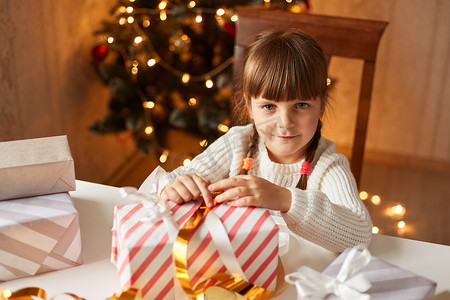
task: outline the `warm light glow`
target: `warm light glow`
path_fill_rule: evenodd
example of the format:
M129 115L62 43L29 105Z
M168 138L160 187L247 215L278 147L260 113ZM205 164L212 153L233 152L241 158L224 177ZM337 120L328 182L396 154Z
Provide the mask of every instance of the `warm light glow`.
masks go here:
M134 43L136 45L137 45L143 41L143 38L141 36L137 36L136 38L135 36Z
M196 2L194 1L190 1L188 5L188 8L194 8L196 6Z
M135 67L137 67L139 63L138 62L137 60L133 60L132 65Z
M184 167L185 166L188 166L190 164L191 160L190 158L186 158L183 162Z
M132 13L134 9L132 9L134 8L130 6L126 8L126 12L128 13Z
M122 6L121 5L118 9L119 12L121 13L125 13L127 9L126 7Z
M206 139L203 139L203 140L199 142L200 146L204 148L205 147L209 144L208 143Z
M119 24L122 25L124 25L126 22L126 18L122 17L119 19Z
M292 3L292 0L286 0L287 3Z
M134 22L134 18L130 16L127 18L127 22L131 24L132 23Z
M152 126L147 126L144 131L146 131L144 132L148 135L151 135L153 133L154 129Z
M158 6L158 7L160 10L164 10L167 6L167 1L161 1Z
M133 3L134 2L136 1L134 0L128 0Z
M397 215L397 216L404 215L405 211L405 208L400 204L397 205L392 207L391 210L392 214Z
M359 194L359 196L361 200L366 200L368 197L368 193L365 191L361 191Z
M328 87L331 83L331 79L329 78L327 78L327 83L326 83Z
M192 97L192 98L189 99L188 104L191 106L195 106L197 103L197 99Z
M225 14L225 10L221 8L219 8L216 13L218 16L221 16Z
M373 197L372 195L371 202L375 205L379 205L381 203L381 199L378 195L374 195Z
M265 3L270 3L271 0L264 0Z
M110 36L111 37L108 37L107 41L110 45L111 44L114 42L114 38Z
M148 19L144 19L143 22L143 26L144 28L148 28L150 25L150 20Z
M226 133L229 129L229 127L227 125L223 124L219 124L218 126L218 130L224 133Z
M213 86L213 81L210 79L209 79L205 82L205 86L208 88L212 88Z
M200 23L202 22L202 16L199 12L199 15L198 13L195 19L195 22Z
M300 5L295 4L289 7L289 11L293 12L294 13L301 13L302 11L302 9Z
M5 289L4 289L2 293L2 297L6 299L10 298L12 295L12 294L11 290Z
M236 22L238 20L238 16L237 15L233 15L230 19L232 22Z
M400 221L397 223L397 227L400 229L401 229L405 228L406 224L404 221Z
M188 83L190 79L190 75L187 73L185 73L183 74L181 79L183 83Z
M146 101L143 103L143 107L148 109L152 109L155 105L156 104L152 101Z
M131 72L134 76L135 75L138 73L138 69L137 66L133 66L131 70Z
M160 20L164 21L165 20L167 19L167 15L165 11L161 11L160 14Z
M156 64L156 60L152 58L153 59L149 59L147 63L147 65L151 67L155 65Z
M161 163L165 163L167 161L169 153L167 150L164 150L159 159L159 160Z
M372 233L377 234L379 233L379 228L375 226L373 226L372 229Z

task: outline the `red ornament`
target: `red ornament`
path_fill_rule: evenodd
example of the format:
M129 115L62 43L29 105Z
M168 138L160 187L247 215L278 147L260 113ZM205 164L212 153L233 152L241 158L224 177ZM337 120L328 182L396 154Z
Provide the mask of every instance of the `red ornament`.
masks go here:
M236 30L235 25L231 23L225 23L223 26L224 31L228 33L229 35L233 37L235 36Z
M107 46L103 45L96 45L92 50L92 55L95 60L100 61L104 60L106 58L108 50Z

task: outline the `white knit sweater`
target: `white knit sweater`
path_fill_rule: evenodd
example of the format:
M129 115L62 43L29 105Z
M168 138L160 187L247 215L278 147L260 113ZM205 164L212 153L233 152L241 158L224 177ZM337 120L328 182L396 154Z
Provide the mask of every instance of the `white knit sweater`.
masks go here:
M273 183L291 190L292 202L289 212L269 211L275 215L282 216L291 231L301 237L329 250L339 252L359 244L368 245L371 239L371 219L363 203L359 198L355 180L350 170L348 160L344 155L336 153L334 143L322 137L317 148L306 190L296 188L300 175L300 169L303 161L292 164L281 164L271 161L264 144L261 140L249 174L261 177ZM205 151L194 158L188 167L180 167L159 179L159 192L167 184L182 174L196 173L202 177L213 182L237 175L240 171L242 160L247 153L250 142L252 125L233 127L223 136L210 145Z

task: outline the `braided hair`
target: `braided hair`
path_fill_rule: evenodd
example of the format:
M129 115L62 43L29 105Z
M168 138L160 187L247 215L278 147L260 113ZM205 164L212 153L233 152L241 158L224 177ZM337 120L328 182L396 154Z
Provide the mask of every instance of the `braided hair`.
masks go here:
M309 36L297 30L293 29L285 31L270 30L259 34L254 42L248 46L245 52L244 65L241 75L239 91L236 95L233 110L233 119L238 124L247 124L251 121L248 108L251 104L251 99L261 97L274 101L305 100L315 99L320 102L322 109L326 106L328 97L327 78L327 63L321 47ZM307 172L302 172L297 187L306 190L309 168L313 161L321 136L322 122L319 120L314 136L309 143L305 153L305 160L307 167ZM247 174L251 166L252 159L255 154L259 140L260 139L254 123L248 150L243 163L243 168L239 174Z

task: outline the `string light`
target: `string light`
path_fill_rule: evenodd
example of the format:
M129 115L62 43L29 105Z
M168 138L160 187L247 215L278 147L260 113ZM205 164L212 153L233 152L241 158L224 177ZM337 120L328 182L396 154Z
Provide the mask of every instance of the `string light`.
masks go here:
M127 8L123 6L120 6L118 9L119 12L121 13L125 13L127 10Z
M375 196L372 196L371 201L374 205L378 206L381 202L381 198L377 195L373 195Z
M160 10L164 10L167 6L167 1L161 1L158 6L158 7Z
M156 104L152 101L146 101L143 103L143 107L148 109L152 109L155 105Z
M167 19L167 15L165 11L164 10L160 12L160 19L161 21L165 21Z
M206 139L203 139L203 140L199 142L200 146L204 148L208 145L208 143Z
M130 16L127 18L127 22L130 24L132 24L134 22L134 18L131 16Z
M197 103L197 99L192 97L192 98L189 99L188 104L191 106L195 106Z
M331 83L331 79L329 78L327 78L327 82L326 83L328 87Z
M365 191L361 191L359 194L359 196L361 200L366 200L368 197L368 193Z
M205 86L208 88L212 88L213 86L213 81L211 79L207 79L205 83Z
M130 6L126 8L126 12L128 13L132 13L133 11L134 10L132 6Z
M201 23L203 19L201 14L201 10L199 10L196 16L195 21L197 23Z
M403 217L405 213L405 209L401 204L397 204L399 205L396 205L391 208L391 212L393 216L402 217Z
M11 297L12 295L12 291L8 289L4 289L2 292L2 297L5 299L7 299Z
M153 59L150 59L147 61L147 65L150 67L154 66L156 63L156 59L152 58Z
M372 229L372 233L377 234L378 234L380 230L379 229L377 226L373 226Z
M218 16L221 16L225 14L225 10L223 8L219 8L216 13Z
M187 73L185 73L183 74L181 79L183 83L188 83L190 79L190 75Z
M127 21L128 20L124 17L121 17L119 20L119 24L122 25L124 25Z
M186 158L183 162L184 167L185 166L188 166L190 164L191 160L190 158Z
M230 19L232 22L236 22L238 20L238 16L236 15L233 15L233 17L232 15Z
M196 2L194 1L190 1L188 5L188 8L192 8L191 9L195 7L196 6Z
M151 135L153 133L154 129L153 127L149 125L149 126L146 127L144 131L146 133L144 134Z
M218 126L218 130L224 133L228 132L229 128L227 125L223 124L219 124Z
M143 21L143 26L144 28L148 28L150 25L150 20L147 18L146 17Z
M404 221L400 221L397 223L397 227L400 229L404 229L406 227L406 223Z
M143 41L143 38L141 36L137 36L136 38L135 36L134 43L135 46L139 44Z
M138 70L137 66L133 66L131 70L131 72L133 75L137 75L138 71Z
M159 159L159 160L161 163L165 163L167 161L169 153L167 150L164 150Z

